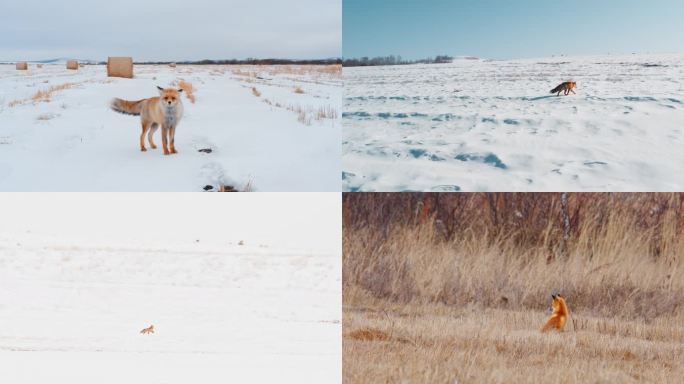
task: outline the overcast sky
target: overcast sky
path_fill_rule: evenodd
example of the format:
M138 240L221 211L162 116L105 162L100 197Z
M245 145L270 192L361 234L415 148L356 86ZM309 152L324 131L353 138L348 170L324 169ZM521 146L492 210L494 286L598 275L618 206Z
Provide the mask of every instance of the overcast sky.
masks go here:
M136 61L159 60L255 58L296 58L301 59L341 57L341 0L122 0L0 0L0 60L37 60L59 58L106 60L107 56L132 56Z

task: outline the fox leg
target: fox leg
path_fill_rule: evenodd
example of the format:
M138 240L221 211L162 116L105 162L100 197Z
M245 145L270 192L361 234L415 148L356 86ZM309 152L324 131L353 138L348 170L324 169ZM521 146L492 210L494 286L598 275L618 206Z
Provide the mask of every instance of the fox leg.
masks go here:
M573 91L575 90L570 89L570 90L573 94L577 94Z
M142 151L146 151L144 139L147 132L149 128L149 124L146 121L142 121L142 132L140 138L140 150Z
M166 125L162 125L162 139L163 151L164 155L169 155L170 153L169 149L168 148L168 137L169 129Z
M152 123L149 131L147 135L148 141L152 149L156 149L158 147L154 144L153 137L154 134L158 128L158 124L156 123Z
M175 132L176 128L175 126L171 126L170 128L169 126L169 135L170 147L170 151L173 155L174 154L178 153L176 149L175 148Z

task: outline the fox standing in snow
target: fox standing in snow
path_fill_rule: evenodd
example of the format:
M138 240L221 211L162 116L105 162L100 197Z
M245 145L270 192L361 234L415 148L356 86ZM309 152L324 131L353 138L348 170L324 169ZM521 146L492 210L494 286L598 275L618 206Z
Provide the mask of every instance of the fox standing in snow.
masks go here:
M175 154L177 151L174 144L175 130L183 114L183 106L179 94L183 89L164 88L157 87L161 96L134 101L129 101L116 98L112 100L110 105L113 110L124 114L137 115L141 115L142 132L140 138L140 151L146 151L144 140L146 133L150 145L153 150L157 148L153 141L153 135L160 125L162 129L162 142L164 155Z
M552 305L553 312L548 320L541 330L541 332L545 332L554 329L558 331L563 331L565 325L568 317L569 313L565 299L559 294L555 294L551 296L553 300Z
M567 81L559 85L555 88L550 91L551 94L556 93L558 97L559 96L561 91L564 91L564 95L568 95L571 91L574 95L576 93L572 90L577 87L576 86L576 82L572 81Z
M155 326L151 325L147 328L145 328L140 331L141 334L149 334L154 333L154 327Z

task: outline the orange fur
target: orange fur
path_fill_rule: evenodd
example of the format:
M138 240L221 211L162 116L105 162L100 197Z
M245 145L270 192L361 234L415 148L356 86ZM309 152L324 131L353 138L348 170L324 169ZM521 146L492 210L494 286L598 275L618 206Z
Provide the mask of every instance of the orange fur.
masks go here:
M155 326L151 325L147 328L145 328L140 331L141 334L149 334L154 333L154 327Z
M547 320L546 324L542 327L541 332L545 332L554 329L560 332L564 329L569 313L565 299L559 294L554 294L556 295L552 295L553 300L552 304L553 312L549 319Z
M560 92L564 92L564 95L568 95L571 91L574 95L576 93L572 90L576 88L576 82L572 81L566 81L550 91L550 93L557 93L557 96L559 96Z
M142 132L140 136L140 150L146 152L145 143L146 134L150 145L153 150L157 148L153 141L153 136L159 126L162 128L162 142L164 155L174 154L178 152L175 147L175 131L178 123L182 117L183 111L183 107L179 93L183 90L170 88L163 89L159 87L160 96L134 101L130 101L117 98L113 99L110 105L113 110L124 114L137 115L141 117Z

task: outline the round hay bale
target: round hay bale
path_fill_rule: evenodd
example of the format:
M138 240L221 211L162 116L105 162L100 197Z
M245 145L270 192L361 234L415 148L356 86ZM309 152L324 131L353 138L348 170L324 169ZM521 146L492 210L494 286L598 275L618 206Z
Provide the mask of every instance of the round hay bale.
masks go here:
M27 62L17 62L16 65L16 70L26 70L28 69L28 65Z
M70 70L76 70L79 68L79 64L78 61L74 60L68 60L66 64L66 68Z
M108 77L112 77L133 78L133 61L131 57L109 57L107 64L107 71Z

